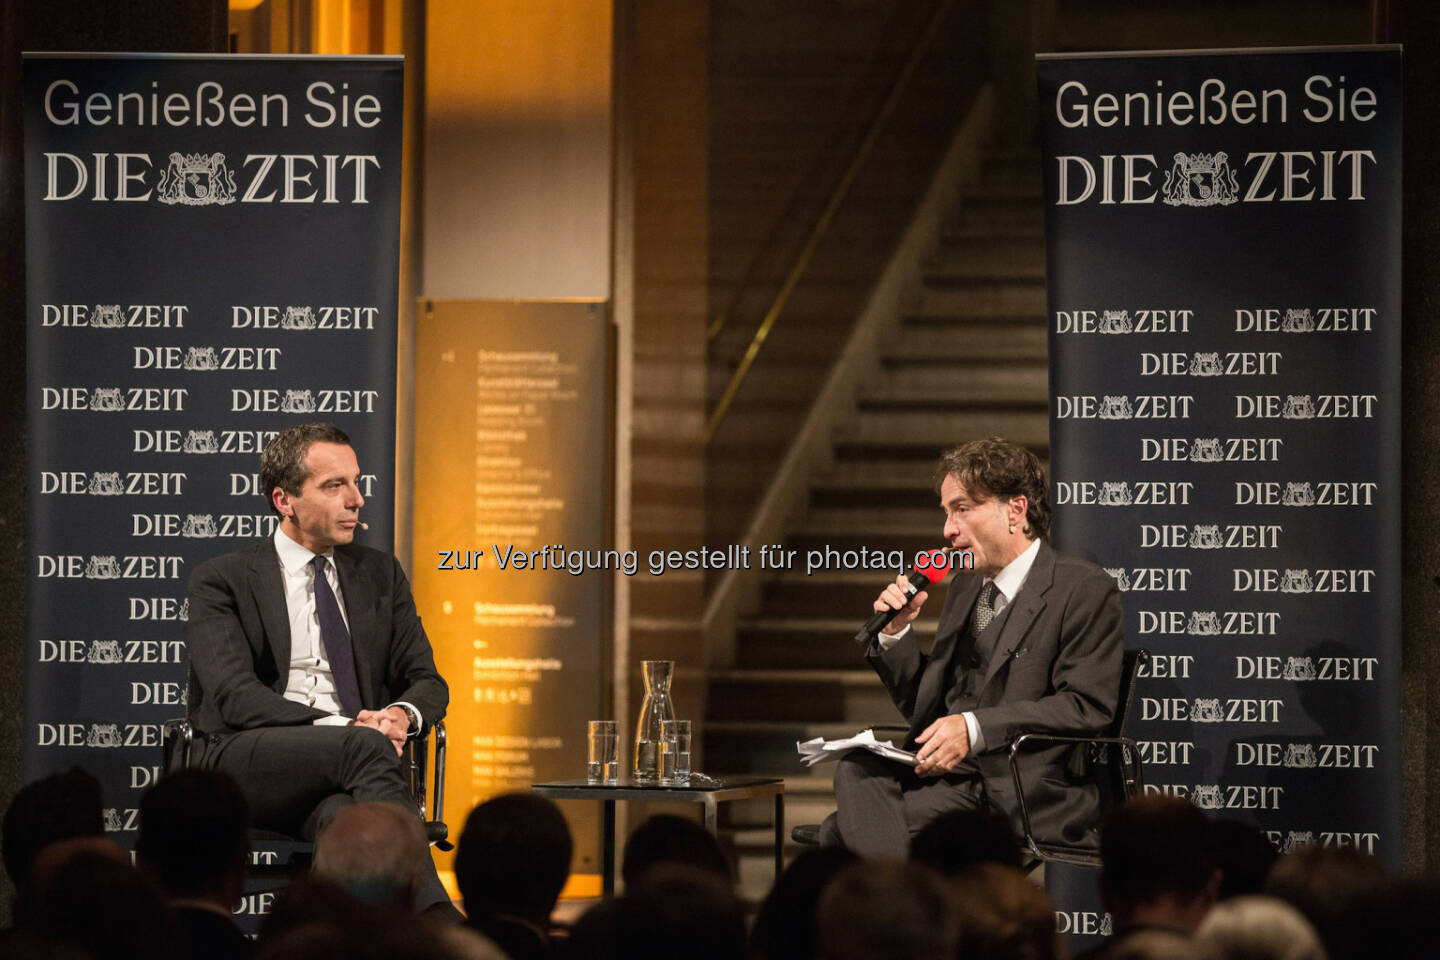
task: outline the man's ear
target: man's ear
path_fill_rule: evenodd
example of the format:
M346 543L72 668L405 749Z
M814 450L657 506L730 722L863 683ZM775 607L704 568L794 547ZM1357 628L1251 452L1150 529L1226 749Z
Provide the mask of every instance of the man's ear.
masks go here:
M293 519L294 511L290 503L290 496L281 488L277 486L272 492L271 496L274 507L280 514L282 518L289 518Z
M1007 520L1019 530L1025 530L1028 510L1028 498L1022 494L1018 494L1010 498L1007 504Z

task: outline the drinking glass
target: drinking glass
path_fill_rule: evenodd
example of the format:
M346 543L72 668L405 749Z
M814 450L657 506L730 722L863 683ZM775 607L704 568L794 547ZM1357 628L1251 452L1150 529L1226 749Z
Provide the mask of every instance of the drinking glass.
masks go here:
M595 720L588 723L588 746L587 781L592 784L613 784L618 782L618 735L616 722L611 720Z
M662 722L661 763L661 782L668 785L683 785L688 782L691 771L691 754L692 724L690 720L668 720Z

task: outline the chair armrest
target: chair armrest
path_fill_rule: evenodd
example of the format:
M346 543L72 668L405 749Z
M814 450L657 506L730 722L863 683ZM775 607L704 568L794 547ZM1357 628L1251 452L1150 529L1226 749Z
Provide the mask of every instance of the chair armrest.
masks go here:
M167 772L188 767L190 758L191 746L196 735L194 729L186 718L173 718L162 723L162 769ZM176 750L179 750L179 762L176 766Z
M1134 790L1143 789L1143 771L1138 761L1139 753L1137 744L1132 739L1124 737L1090 736L1074 736L1032 733L1016 736L1008 745L1008 757L1024 832L1024 840L1031 853L1041 860L1047 859L1034 837L1019 766L1020 748L1027 743L1116 746L1122 748L1120 764L1127 764L1126 756L1135 756L1134 777L1126 776L1127 796ZM1122 776L1126 768L1122 766Z
M446 760L446 729L443 718L432 723L432 730L435 743L435 759L433 775L433 811L431 819L437 822L444 822L444 779Z

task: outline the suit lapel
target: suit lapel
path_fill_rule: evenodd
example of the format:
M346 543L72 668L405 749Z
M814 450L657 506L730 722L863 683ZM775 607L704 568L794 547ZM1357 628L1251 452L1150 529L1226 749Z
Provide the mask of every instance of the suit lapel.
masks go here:
M288 677L291 657L291 641L289 615L284 586L284 576L273 540L268 538L257 545L251 559L252 569L251 584L254 598L277 669L282 680Z
M980 689L982 693L1003 664L1008 662L1012 653L1023 648L1024 639L1034 621L1046 607L1045 595L1053 584L1054 566L1053 552L1047 543L1042 541L1031 569L1020 591L1004 612L1005 620L1001 623Z
M376 623L371 601L376 594L374 586L369 576L347 552L337 549L333 555L345 605L352 645L357 684L362 698L368 708L374 709L372 691L379 688L372 680L377 659L373 655L376 633Z

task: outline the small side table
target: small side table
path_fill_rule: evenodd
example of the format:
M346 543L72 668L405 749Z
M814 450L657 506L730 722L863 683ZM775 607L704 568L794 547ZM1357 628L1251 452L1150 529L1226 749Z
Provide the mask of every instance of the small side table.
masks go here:
M617 800L639 799L659 802L692 801L704 804L705 828L713 834L717 833L718 805L723 802L774 796L774 851L776 878L783 872L784 814L784 784L782 778L745 778L727 778L718 786L691 784L679 786L640 785L623 778L616 784L593 784L584 779L556 781L532 785L532 792L553 800L598 800L602 803L603 842L602 846L603 892L607 895L613 893L615 884L615 804Z

